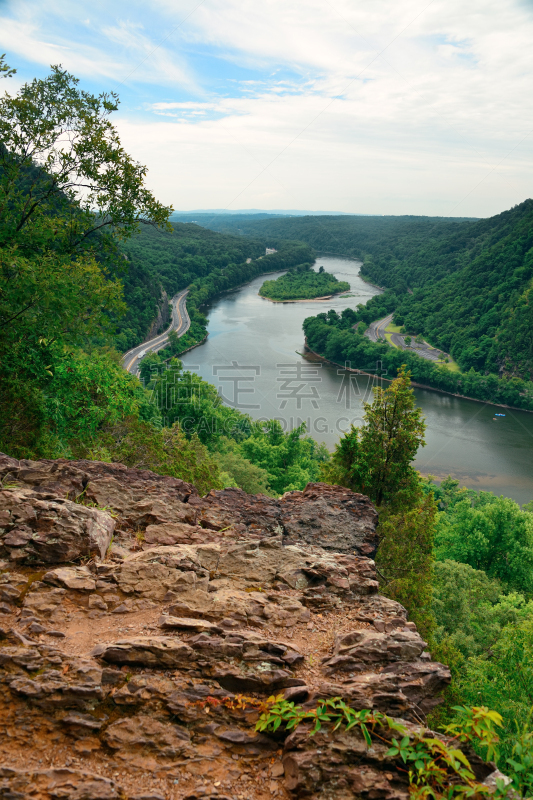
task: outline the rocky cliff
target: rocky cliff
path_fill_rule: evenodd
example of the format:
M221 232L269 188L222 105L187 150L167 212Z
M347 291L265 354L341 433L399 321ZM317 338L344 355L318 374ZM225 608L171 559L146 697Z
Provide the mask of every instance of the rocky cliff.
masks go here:
M386 754L387 744L368 749L357 730L321 733L311 738L300 728L288 736L256 734L257 700L277 693L312 708L320 698L341 697L355 709L375 709L404 720L409 728L421 723L449 680L448 668L434 662L402 606L379 595L374 566L377 515L368 498L337 487L315 484L277 500L230 489L200 497L193 486L176 479L113 464L85 461L19 461L0 455L0 726L0 797L83 800L202 798L255 800L305 797L314 799L408 798L407 775ZM480 763L480 778L491 771Z

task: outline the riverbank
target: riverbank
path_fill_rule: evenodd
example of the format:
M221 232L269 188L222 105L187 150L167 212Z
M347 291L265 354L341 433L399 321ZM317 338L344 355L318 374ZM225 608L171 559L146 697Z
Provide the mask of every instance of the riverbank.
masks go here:
M200 341L192 345L184 350L179 352L175 357L179 358L181 356L205 343L208 337L207 333L204 338ZM169 360L171 359L167 359L167 361Z
M509 405L496 403L465 395L454 393L434 387L429 385L411 381L411 386L417 388L439 393L460 399L472 401L501 408L505 408L511 410L515 410L532 414L532 410L517 407ZM310 353L322 362L341 368L349 372L374 378L379 377L380 381L385 381L391 383L393 379L389 379L381 376L355 368L349 368L325 357L314 351L308 346L307 340L305 337L305 352L301 355L305 358L307 353Z
M311 298L307 298L284 300L278 300L262 295L258 291L258 296L262 299L274 303L284 304L291 303L301 303L316 302L328 300L345 295L350 295L351 289L342 292L340 292L321 297Z

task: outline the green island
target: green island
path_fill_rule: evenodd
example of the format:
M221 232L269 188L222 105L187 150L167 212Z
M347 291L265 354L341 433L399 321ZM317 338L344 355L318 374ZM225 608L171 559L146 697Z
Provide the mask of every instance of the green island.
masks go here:
M284 302L307 299L328 298L333 295L348 291L351 287L347 281L340 281L333 275L325 271L322 265L318 271L313 270L311 264L301 264L275 280L268 280L264 282L259 291L259 295L276 302Z

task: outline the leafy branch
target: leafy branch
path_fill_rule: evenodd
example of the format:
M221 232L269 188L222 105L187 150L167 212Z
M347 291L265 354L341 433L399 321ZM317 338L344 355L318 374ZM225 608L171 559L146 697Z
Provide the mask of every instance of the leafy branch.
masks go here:
M449 741L429 735L426 728L411 731L385 714L367 709L357 711L351 708L339 697L319 701L315 708L307 710L286 700L280 695L268 699L269 706L261 715L256 725L256 731L275 732L283 725L286 731L294 730L303 723L311 723L307 734L312 737L325 726L334 732L343 726L346 731L356 728L360 731L369 749L377 739L391 746L385 753L385 758L396 760L398 772L407 772L412 800L452 800L483 797L494 791L476 781L475 775L467 756L457 745L476 742L486 749L486 758L496 757L498 738L496 728L501 726L501 715L484 707L465 708L456 707L460 720L444 729L445 734L450 737ZM499 781L494 797L506 798L508 789L504 781ZM397 733L398 739L390 734Z

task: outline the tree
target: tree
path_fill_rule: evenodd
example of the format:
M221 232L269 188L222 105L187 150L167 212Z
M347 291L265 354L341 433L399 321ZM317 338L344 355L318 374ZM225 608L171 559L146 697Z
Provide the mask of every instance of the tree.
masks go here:
M78 88L78 80L57 66L48 78L24 84L15 96L5 93L0 102L0 446L21 452L51 455L49 433L58 436L59 410L50 417L51 399L62 395L61 380L66 388L74 375L79 375L82 386L88 366L75 348L101 338L124 310L119 274L125 262L118 250L117 242L132 235L141 221L166 226L170 210L157 201L145 186L146 168L134 161L124 150L108 116L119 107L116 94L92 95ZM1 58L0 75L12 73ZM62 416L63 428L70 415Z
M158 202L144 184L147 169L129 156L122 147L118 134L109 119L110 114L118 110L119 98L114 92L96 96L78 88L79 81L59 66L53 66L51 74L45 79L37 79L23 85L16 97L6 93L0 100L0 206L1 210L0 241L1 246L13 244L30 252L47 249L58 252L78 250L95 231L109 230L125 239L136 231L141 221L165 226L172 210Z
M422 636L432 642L435 623L432 608L432 569L434 561L433 542L437 511L433 497L430 493L425 495L420 495L417 503L382 507L379 511L379 546L376 558L382 593L399 602L408 610L410 617L416 624Z
M489 656L478 656L468 660L464 674L458 682L458 691L462 704L478 704L481 697L483 703L501 713L504 719L504 729L501 738L501 752L500 767L505 768L505 758L511 755L511 748L516 735L517 726L522 727L531 717L531 709L533 705L533 617L529 617L519 623L506 626L497 642L493 643Z
M455 503L449 512L442 516L436 531L435 542L436 556L438 560L452 559L469 565L475 569L484 571L490 577L499 579L509 589L533 592L533 515L520 509L519 505L511 499L481 492L474 505L469 497Z
M506 594L500 581L488 577L484 571L474 569L468 565L449 560L434 562L433 609L437 624L436 639L439 642L448 637L465 658L486 653L499 637L503 628L509 624L515 624L533 615L533 601L527 601L524 595L514 592Z
M425 426L420 409L416 408L409 374L402 366L397 377L385 391L380 387L374 389L374 402L365 404L364 425L359 429L354 427L338 442L330 462L323 467L322 474L325 480L343 485L355 491L368 495L379 509L379 545L376 560L379 572L381 591L404 605L424 636L430 637L434 626L431 610L431 572L433 561L432 548L437 509L432 493L424 490L420 477L411 465L419 446L423 446Z
M141 221L165 226L172 210L159 203L144 185L146 169L126 154L108 116L118 108L118 98L114 93L95 96L77 88L78 80L59 67L53 67L50 77L24 84L16 96L5 94L0 101L0 335L12 341L30 334L55 340L94 332L94 325L105 323L106 313L122 314L120 282L109 271L117 272L116 240L131 237Z
M0 56L0 77L5 78L12 77L16 72L16 70L9 67L5 62L5 53Z
M421 409L415 407L414 395L410 385L410 374L402 366L396 379L384 391L380 386L374 389L374 400L372 404L364 403L364 425L359 429L354 427L341 439L334 452L331 463L325 469L325 477L366 495L378 506L385 504L393 506L411 504L420 498L419 479L418 474L411 465L419 447L425 445L424 438L425 427Z
M104 427L92 441L79 445L75 452L75 457L122 463L127 466L138 469L149 469L161 475L169 475L193 483L202 495L212 490L222 488L220 471L215 460L195 435L188 440L177 425L159 430L135 416L127 416L122 420Z

